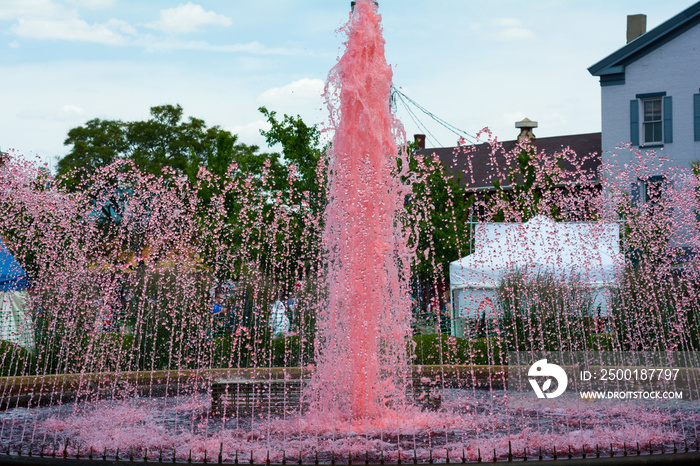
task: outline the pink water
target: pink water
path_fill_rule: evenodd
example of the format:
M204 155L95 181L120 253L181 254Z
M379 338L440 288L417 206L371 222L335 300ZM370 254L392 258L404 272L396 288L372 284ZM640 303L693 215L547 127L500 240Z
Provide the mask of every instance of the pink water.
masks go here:
M385 58L380 17L372 0L361 0L345 29L348 36L345 52L329 75L326 94L335 136L330 153L328 205L323 239L326 250L328 301L319 318L319 337L322 342L314 388L317 397L315 407L328 415L370 420L381 416L389 396L399 405L402 400L402 384L406 365L405 346L410 331L407 281L409 249L397 219L404 198L395 173L398 154L397 137L402 135L399 124L389 107L392 71Z
M334 136L330 154L328 203L323 240L326 252L323 297L301 295L299 309L309 313L320 307L317 336L300 332L300 339L317 339L316 371L306 396L312 401L311 411L303 413L294 405L282 416L274 415L263 406L252 416L213 416L210 412L210 377L204 373L173 383L181 394L173 397L137 396L133 387L104 392L107 399L64 403L53 400L49 407L31 408L16 407L0 412L0 447L51 452L50 444L67 445L68 454L100 453L142 456L186 459L213 460L221 451L223 460L292 461L300 456L309 464L317 453L321 462L356 460L419 461L457 459L506 458L510 447L515 457L533 457L540 446L547 457L572 447L576 455L591 454L598 442L604 454L652 442L656 453L664 442L668 452L675 442L697 438L700 413L697 403L671 407L576 401L563 408L539 408L492 387L477 389L467 377L461 389L444 389L442 409L432 413L410 405L403 386L410 382L406 348L410 327L408 279L415 254L408 245L401 223L407 193L397 169L404 134L389 108L392 71L385 60L381 21L373 1L360 0L344 31L348 37L344 54L330 74L326 91ZM106 373L103 383L119 376L120 371L149 370L156 365L157 349L148 347L120 348L114 332L104 331L96 320L97 297L114 294L117 285L111 266L124 268L123 280L140 293L131 298L139 314L132 332L144 341L155 338L155 318L174 318L162 340L168 370L226 367L233 376L237 367L271 367L273 358L263 351L268 336L254 330L256 319L264 328L270 297L281 285L264 283L270 272L254 261L251 250L226 248L233 234L226 227L224 195L210 206L200 205L193 187L182 176L170 184L131 172L120 177L120 163L95 174L94 180L108 190L113 177L132 186L142 206L153 203L152 213L132 212L134 228L141 226L141 216L153 218L144 234L151 253L129 258L130 265L106 251L95 223L74 221L90 216L94 208L79 197L36 183L30 168L9 164L0 174L0 199L8 209L0 212L3 226L17 231L10 243L21 262L29 252L38 251L36 297L53 328L66 331L57 337L57 367L39 366L34 373ZM253 288L253 317L237 328L227 355L216 351L210 323L209 271L221 272L237 261L246 262L250 276L239 279ZM243 234L252 236L262 224L269 238L290 229L291 215L280 198L247 197L252 180L230 177L224 192L244 200L240 215ZM607 181L610 195L590 198L603 215L612 216L624 203L625 191L641 169L661 160L651 155L619 171L623 175ZM672 198L675 215L694 216L696 176L666 176L687 191ZM628 240L642 246L654 232L655 223L648 220L641 208L630 211ZM639 326L628 330L643 349L656 349L673 336L645 335L641 311L630 320ZM545 199L560 211L575 210L569 199ZM695 322L680 323L678 333L697 329ZM242 313L248 295L241 288L237 302ZM209 252L200 237L204 230L215 247ZM244 348L255 352L250 362L240 362ZM117 239L127 243L132 233L124 228ZM211 177L203 168L199 182L206 186ZM700 243L695 230L686 232L693 244ZM137 286L139 277L132 269L144 270L143 286ZM278 245L269 239L265 246L274 254ZM200 231L197 226L202 217L211 223ZM492 348L502 345L499 334L493 336ZM262 207L274 203L274 213L267 215ZM696 305L678 301L687 313ZM105 345L104 337L115 337L116 344ZM95 350L81 351L86 339ZM663 281L662 266L652 270ZM518 220L514 210L503 217ZM473 353L459 363L470 364ZM168 382L150 379L153 386ZM304 217L305 224L321 221ZM523 202L535 208L530 197Z
M597 445L603 456L609 456L611 447L617 457L626 449L632 453L638 445L646 455L650 442L654 452L672 451L674 443L680 450L684 438L694 438L697 413L653 408L642 410L637 406L623 406L613 403L574 402L563 409L542 410L534 415L531 403L514 403L509 408L502 393L493 395L486 392L454 393L446 397L446 410L438 413L413 411L407 417L388 419L382 427L365 425L354 430L317 422L313 417L268 418L264 416L249 421L250 425L238 425L235 420L222 421L207 416L208 396L193 396L163 400L137 398L115 402L106 401L98 402L70 414L65 413L71 407L8 413L3 435L23 433L25 448L32 443L51 455L55 444L60 456L65 445L69 456L87 456L90 450L98 457L106 450L108 458L114 458L119 451L123 460L131 454L138 460L147 455L151 462L162 456L167 463L174 455L181 460L203 461L205 455L211 463L221 451L223 460L247 462L252 456L257 464L264 463L268 456L273 463L294 462L301 456L306 464L314 462L317 454L321 463L346 462L350 455L355 462L363 462L367 455L371 462L378 463L382 457L389 462L412 462L414 457L421 462L446 462L448 454L453 463L463 455L467 460L507 458L510 446L514 458L535 457L541 450L545 458L551 458L556 450L561 457L571 448L575 456L593 455Z

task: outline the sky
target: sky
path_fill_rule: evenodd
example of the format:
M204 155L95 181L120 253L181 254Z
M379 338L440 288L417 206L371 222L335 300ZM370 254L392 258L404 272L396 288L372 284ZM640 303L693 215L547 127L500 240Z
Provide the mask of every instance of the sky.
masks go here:
M267 148L259 130L267 126L258 108L263 105L279 114L300 115L306 123L325 127L328 113L321 95L326 77L343 50L344 35L341 29L349 18L350 0L0 0L0 150L31 159L37 157L54 169L57 160L71 149L63 144L69 129L94 119L148 120L150 106L180 103L186 114L239 134L239 141ZM501 141L516 138L515 122L527 117L540 123L534 134L539 137L597 132L601 129L599 81L588 73L587 68L625 45L626 15L645 13L648 31L693 4L692 0L528 0L379 0L386 46L386 57L394 72L394 86L429 112L471 136L487 126ZM395 109L409 139L416 133L428 133L427 147L455 146L459 137L413 106L410 113L400 100Z

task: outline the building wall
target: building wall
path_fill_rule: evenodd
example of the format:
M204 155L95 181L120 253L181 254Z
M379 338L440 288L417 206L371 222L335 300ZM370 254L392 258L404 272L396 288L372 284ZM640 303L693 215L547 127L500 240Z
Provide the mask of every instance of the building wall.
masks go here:
M629 151L615 148L620 145L631 142L630 119L630 101L636 98L637 94L663 92L672 97L672 110L673 142L652 149L670 158L675 166L688 167L691 161L700 161L700 141L694 141L694 128L693 95L700 93L700 23L660 47L627 66L625 72L625 85L602 86L602 139L603 161L609 160L613 152L619 153L616 159L625 162L632 160L633 156ZM640 104L640 122L642 121ZM642 143L640 128L640 143Z

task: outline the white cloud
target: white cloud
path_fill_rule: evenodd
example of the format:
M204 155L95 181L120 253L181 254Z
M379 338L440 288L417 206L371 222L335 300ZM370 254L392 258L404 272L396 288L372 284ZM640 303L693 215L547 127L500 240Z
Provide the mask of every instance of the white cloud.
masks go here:
M19 37L40 40L57 40L82 41L113 45L121 45L126 43L128 38L123 35L136 35L136 30L127 22L111 18L107 22L91 24L81 19L76 9L71 9L57 2L50 0L2 0L0 7L0 20L12 20L17 21L9 27L9 31ZM94 9L109 7L114 0L70 0L73 5Z
M493 19L492 24L497 27L492 31L490 35L493 39L501 41L512 41L529 39L534 37L533 31L522 26L522 22L518 18L506 17Z
M148 27L170 33L181 33L192 32L204 25L213 25L230 26L232 23L231 19L224 15L209 11L204 10L201 5L189 3L174 8L166 9L160 11L160 18L156 21L147 24Z
M19 48L19 42L17 41L13 41L8 44L9 47L14 49Z
M225 127L225 129L239 136L239 141L248 144L254 144L260 146L262 152L266 151L267 144L264 137L260 134L260 130L270 130L270 124L266 121L258 119L249 123Z
M84 109L78 106L69 104L63 106L59 111L59 116L66 118L75 118L83 116L85 113Z
M278 105L285 106L295 104L305 104L313 102L319 102L324 89L324 83L319 79L314 79L304 78L281 87L272 88L262 93L257 99L262 103L268 105Z
M534 33L530 30L525 28L511 27L513 28L508 28L496 33L494 37L498 40L504 41L523 40L530 39L534 37Z
M140 63L128 61L68 61L56 60L40 63L6 66L0 63L0 74L5 85L0 87L0 98L4 111L0 113L0 142L3 148L14 147L26 155L38 153L49 162L55 155L64 154L69 150L62 144L69 130L92 118L119 119L126 121L148 120L150 106L181 103L187 115L203 118L208 125L218 125L226 129L262 119L255 98L265 87L256 81L257 88L250 89L246 80L238 80L234 73L212 73L203 68L184 65L166 64L152 60ZM261 127L255 125L241 129L241 143L264 145L264 140L257 130ZM37 128L41 128L41 137L36 136Z
M91 42L107 45L126 45L140 47L150 51L177 50L192 50L225 53L245 53L253 55L269 55L282 56L309 55L311 52L300 49L283 47L268 47L257 41L220 45L201 40L188 41L178 39L172 36L160 37L141 33L128 22L112 18L104 22L89 23L80 17L78 7L91 9L106 8L115 4L114 0L65 0L68 4L77 7L72 9L52 0L0 0L0 20L15 21L8 29L16 36L36 40L57 40ZM210 24L231 25L231 20L226 16L205 10L199 5L189 3L177 7L161 11L160 20L146 25L170 32L184 32L193 31L200 26ZM15 41L8 45L14 49L19 46L19 42Z
M493 22L493 24L497 26L508 27L518 27L522 25L521 21L519 19L515 18L496 18Z
M305 52L301 50L280 47L278 48L268 48L262 44L256 41L239 44L231 44L221 45L211 44L205 41L184 41L169 37L161 40L157 40L152 37L148 36L140 40L138 44L150 51L169 50L193 50L208 51L228 53L247 53L257 55L282 55L287 56L304 54Z
M62 7L54 3L50 0L3 0L0 4L0 20L15 20L21 17L27 16L38 17L47 17L51 18L64 17L67 11Z
M70 3L78 7L84 7L95 10L101 9L105 9L113 6L116 0L70 0Z
M8 30L19 37L40 40L58 40L92 42L108 45L129 45L142 47L149 51L176 50L196 50L226 53L246 53L254 55L268 55L287 56L309 54L303 50L283 47L269 48L257 41L237 44L218 45L203 41L183 41L172 37L156 38L150 35L142 35L128 22L112 18L105 22L91 24L78 17L77 12L57 8L54 15L46 16L31 8L21 8L21 4L15 4L12 10L0 7L0 15L5 14L7 18L17 20ZM42 0L28 0L33 6L52 5ZM9 45L15 49L20 44L15 41ZM198 5L187 4L200 9ZM200 17L198 24L203 24Z
M89 24L81 19L74 17L66 19L19 18L17 22L10 27L10 31L20 37L41 40L51 39L60 40L94 42L109 45L123 45L128 41L124 34L131 35L136 34L136 30L129 24L121 20L111 19L104 23Z
M137 30L127 22L122 20L119 20L112 18L105 23L107 27L125 34L132 35L137 35Z

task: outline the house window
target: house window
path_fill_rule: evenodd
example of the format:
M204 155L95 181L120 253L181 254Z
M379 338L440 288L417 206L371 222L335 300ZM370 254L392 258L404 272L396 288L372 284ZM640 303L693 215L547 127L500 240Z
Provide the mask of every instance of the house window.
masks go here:
M668 189L668 184L665 177L662 175L657 175L642 179L638 179L637 183L632 183L631 187L632 193L632 203L634 207L641 207L642 205L653 206L657 206L662 202L665 189Z
M672 117L673 113L671 96L666 96L666 92L657 92L659 93L637 94L636 99L630 100L630 140L633 146L660 146L664 144L673 142L673 130Z
M663 142L663 129L662 106L662 97L646 98L642 100L643 114L643 124L642 122L643 140L644 144L659 144Z
M661 200L664 187L665 177L660 175L650 177L645 181L639 181L642 189L642 202L654 205L658 204Z

